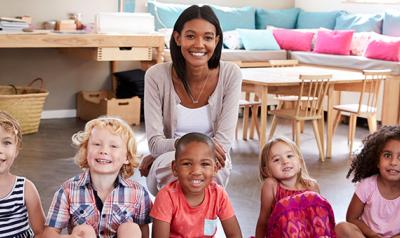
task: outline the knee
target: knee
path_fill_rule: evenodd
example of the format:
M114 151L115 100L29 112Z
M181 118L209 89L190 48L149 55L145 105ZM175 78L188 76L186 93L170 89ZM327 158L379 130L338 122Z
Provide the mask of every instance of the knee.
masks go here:
M117 232L117 236L118 238L131 237L141 237L141 232L140 227L136 224L132 222L128 222L121 224L118 228Z
M356 237L360 237L358 236L359 234L358 229L354 224L347 222L339 222L335 227L335 231L338 238Z
M78 237L87 238L85 237L92 238L96 238L96 233L93 227L89 225L85 224L75 226L72 232L73 235L77 235Z

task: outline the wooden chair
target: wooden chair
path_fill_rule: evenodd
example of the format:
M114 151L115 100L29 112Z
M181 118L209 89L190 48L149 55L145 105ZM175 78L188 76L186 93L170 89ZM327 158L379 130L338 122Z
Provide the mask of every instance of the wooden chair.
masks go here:
M293 108L278 108L269 112L269 114L273 115L269 137L271 139L277 127L278 118L282 118L292 120L295 126L294 127L295 141L298 146L300 146L300 135L301 123L307 120L312 121L313 129L319 152L320 161L324 161L325 156L323 142L324 119L323 114L323 101L328 89L329 81L332 77L331 75L300 75L299 78L301 81L299 88L299 92Z
M293 108L294 104L297 100L297 95L275 95L274 99L278 100L277 109L286 108ZM299 64L298 60L270 60L269 62L271 67L294 67L298 65ZM295 125L293 122L292 127L292 138L294 141L295 136L294 131ZM304 123L301 123L301 132L305 131L304 130Z
M245 94L245 98L240 100L239 103L239 109L243 109L243 119L242 136L243 140L247 140L248 136L249 126L249 118L250 118L249 114L251 111L250 132L250 139L254 139L254 131L255 129L259 138L260 136L260 132L258 120L258 109L261 105L261 103L258 99L257 95L250 89L245 86L242 86L242 90ZM237 125L236 130L236 138L237 140L238 127Z
M354 104L342 104L333 106L333 109L337 111L336 117L334 121L334 126L333 131L334 133L341 118L342 113L346 113L350 114L349 127L348 137L349 153L351 155L355 134L357 117L366 117L368 121L368 125L370 133L373 133L377 128L376 111L377 113L377 104L380 87L382 81L391 74L391 70L383 69L385 70L362 70L365 77L362 83L362 89L358 97L358 103Z

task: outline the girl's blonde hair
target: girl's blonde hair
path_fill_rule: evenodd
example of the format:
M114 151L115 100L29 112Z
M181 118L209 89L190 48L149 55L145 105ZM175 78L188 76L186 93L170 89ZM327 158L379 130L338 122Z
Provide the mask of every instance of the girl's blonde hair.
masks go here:
M117 117L107 116L102 116L86 123L84 131L80 131L76 133L72 136L72 141L75 146L80 147L74 158L76 164L81 168L88 168L87 153L88 142L92 131L95 127L100 128L105 128L110 129L112 133L120 135L122 139L126 141L127 149L127 158L129 163L123 165L120 172L124 178L132 176L134 169L139 165L138 160L136 156L136 142L133 130L125 121Z
M13 134L15 136L15 140L17 147L17 148L19 151L22 147L22 130L20 125L18 121L5 111L0 111L0 126L6 131L9 133Z
M259 162L260 160L259 171L259 177L260 181L264 181L266 178L271 177L268 166L268 159L269 159L272 146L277 143L280 142L287 144L291 149L298 157L300 161L301 168L298 177L300 183L306 186L308 186L310 182L316 182L316 180L311 177L310 176L307 169L305 162L300 150L296 144L291 140L284 137L277 137L268 141L264 146L260 155Z

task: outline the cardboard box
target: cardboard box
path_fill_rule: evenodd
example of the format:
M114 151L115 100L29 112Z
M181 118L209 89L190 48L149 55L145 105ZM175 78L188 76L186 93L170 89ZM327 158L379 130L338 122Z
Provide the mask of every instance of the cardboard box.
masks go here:
M116 99L114 94L109 91L80 91L77 96L77 116L84 120L90 120L98 117L102 115L112 115L117 116L125 120L131 125L140 125L140 101L141 101L139 97L134 97L126 99Z

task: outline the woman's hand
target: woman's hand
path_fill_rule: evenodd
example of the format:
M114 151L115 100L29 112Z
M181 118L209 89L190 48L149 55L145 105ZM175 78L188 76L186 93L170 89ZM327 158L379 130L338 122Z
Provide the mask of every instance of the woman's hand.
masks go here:
M214 139L213 139L216 151L216 162L217 168L218 170L224 167L225 166L226 154L226 153L222 146L219 142Z
M153 162L154 162L155 158L150 155L148 155L143 158L141 163L140 164L139 169L141 176L147 177L148 175Z

